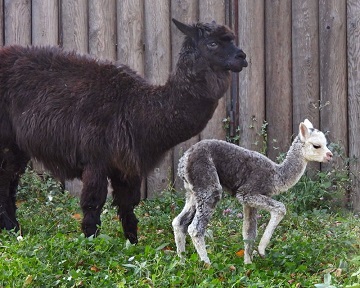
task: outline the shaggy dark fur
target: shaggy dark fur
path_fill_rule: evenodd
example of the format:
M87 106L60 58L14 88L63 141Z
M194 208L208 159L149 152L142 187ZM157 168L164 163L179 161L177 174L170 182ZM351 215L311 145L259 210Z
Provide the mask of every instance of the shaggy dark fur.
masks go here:
M152 86L127 66L115 66L109 62L103 62L53 47L27 47L13 46L0 48L0 228L19 229L15 214L15 193L19 178L30 158L35 158L44 163L45 167L61 179L81 178L84 184L81 199L83 214L82 229L86 236L97 234L100 223L100 214L106 199L108 178L113 188L113 202L118 208L118 213L126 237L133 243L137 242L137 220L133 210L140 200L140 190L141 180L167 150L199 133L211 118L219 100L228 88L230 81L230 71L240 72L247 64L244 53L234 45L234 35L227 27L218 25L214 22L209 24L186 25L174 20L175 24L186 36L175 72L163 86Z

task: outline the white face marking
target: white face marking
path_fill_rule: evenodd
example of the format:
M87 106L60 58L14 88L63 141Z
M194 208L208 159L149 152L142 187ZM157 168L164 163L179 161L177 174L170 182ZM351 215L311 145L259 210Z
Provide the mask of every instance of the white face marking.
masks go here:
M305 140L304 147L304 154L307 161L326 162L330 161L332 156L332 152L328 149L327 145L327 141L325 136L322 132L317 130L313 130L310 134L310 136Z

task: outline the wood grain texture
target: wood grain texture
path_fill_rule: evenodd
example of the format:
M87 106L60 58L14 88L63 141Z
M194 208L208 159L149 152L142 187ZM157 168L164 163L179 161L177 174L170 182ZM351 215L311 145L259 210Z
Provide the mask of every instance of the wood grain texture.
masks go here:
M6 45L17 44L23 45L27 45L31 44L31 0L4 0L5 20L4 19L5 26L5 35L4 39Z
M292 100L291 77L291 1L270 0L265 2L265 17L266 73L266 118L268 122L268 155L273 161L281 153L287 152L291 143L292 129Z
M319 96L320 92L319 59L319 45L318 12L319 14L318 0L308 0L300 1L292 0L292 64L293 104L293 132L295 136L298 131L299 123L303 121L307 118L313 123L314 127L319 128L320 126ZM308 164L307 173L314 174L320 169L320 163L312 162Z
M115 0L104 0L100 1L96 0L89 0L89 53L101 59L116 60L116 4Z
M226 132L223 126L223 119L226 118L226 101L225 96L219 100L218 106L214 113L213 117L208 123L204 130L200 134L200 139L210 139L212 138L225 140ZM209 0L207 1L199 1L199 17L200 21L205 22L210 22L214 20L219 24L224 25L225 23L225 0Z
M68 50L75 50L81 53L88 53L88 0L61 0L61 43L64 48Z
M195 23L198 17L198 1L190 0L171 0L171 17L181 22L190 24ZM174 147L173 152L174 187L177 192L183 189L183 181L179 178L177 174L178 168L178 163L180 158L187 149L194 144L199 141L199 135L198 135ZM173 23L171 23L171 40L172 62L172 70L174 71L176 64L178 60L180 50L184 39L184 35L177 29Z
M144 42L144 0L117 0L117 46L118 48L117 55L119 62L126 64L143 76L144 76L144 48L143 50Z
M152 84L164 84L168 78L171 68L171 53L170 30L170 1L155 0L153 1L145 1L145 71L145 76ZM147 181L147 197L150 198L157 194L160 195L160 192L167 188L168 184L173 181L173 150L167 152L163 159L148 176Z
M347 118L347 77L346 68L347 64L346 59L346 5L345 1L329 0L319 0L319 13L320 17L319 22L320 50L320 100L323 107L320 112L321 129L324 131L329 131L328 137L331 142L338 143L347 154L348 147ZM339 164L339 161L334 162Z
M240 145L249 149L260 151L263 147L263 142L259 133L261 126L265 119L265 71L264 20L264 2L260 0L241 0L239 4L238 32L239 46L247 55L249 66L239 73L239 111Z
M59 10L58 1L50 0L32 0L32 45L58 45L58 16Z
M310 0L300 1L292 0L292 60L293 64L292 68L293 98L293 132L297 132L300 122L307 118L313 123L314 127L319 127L319 66L318 15L318 0Z
M347 3L347 43L348 51L347 49L348 87L348 120L349 125L348 129L349 133L349 157L354 160L350 164L350 173L352 181L351 198L353 210L360 213L360 135L360 74L360 2L357 0L349 0Z

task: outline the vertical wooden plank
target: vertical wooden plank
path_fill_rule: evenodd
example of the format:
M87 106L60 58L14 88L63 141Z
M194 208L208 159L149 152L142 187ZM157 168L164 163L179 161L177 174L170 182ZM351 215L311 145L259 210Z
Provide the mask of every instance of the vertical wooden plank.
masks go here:
M215 138L224 140L226 136L226 132L223 126L223 119L226 118L226 101L225 96L219 100L218 106L214 113L214 115L205 128L200 134L201 139ZM205 22L210 22L214 20L219 24L224 25L225 23L225 0L208 0L206 1L199 1L199 17L200 21Z
M292 43L293 41L292 51L293 71L292 69L293 97L293 131L297 133L298 127L300 122L307 118L313 123L315 127L319 127L319 64L318 11L318 0L308 0L300 1L292 0Z
M96 0L89 0L89 53L101 59L116 60L116 34L115 30L116 24L116 4L115 0L104 0L100 1Z
M27 45L31 44L31 5L30 0L4 0L5 20L5 33L5 44L8 45L14 44Z
M32 0L32 13L31 17L32 23L32 44L41 46L52 45L58 45L58 1L50 0ZM33 168L39 173L44 173L45 171L43 164L33 159L32 164Z
M61 3L61 43L64 48L68 50L75 50L81 53L88 53L88 9L87 0L62 0Z
M196 22L197 18L198 5L198 1L190 0L171 0L171 17L176 19L181 22L190 24ZM178 191L183 189L183 181L177 176L178 164L180 158L187 149L192 145L199 141L199 134L186 141L174 147L173 159L174 167L174 188ZM184 39L184 35L171 23L171 33L172 69L174 72L178 59L180 50Z
M348 100L349 142L349 158L356 160L350 162L350 173L352 181L351 201L352 207L356 212L360 212L360 136L360 80L360 2L357 0L347 0L347 34L348 78Z
M319 11L318 0L308 0L300 1L292 0L292 73L293 95L293 133L296 135L298 131L299 123L306 118L310 120L316 128L320 128L319 95L320 84L319 81L319 42L318 15ZM319 170L321 164L314 162L310 162L307 172Z
M119 62L124 63L136 71L141 75L144 76L144 48L143 50L144 42L144 15L143 11L144 7L144 0L117 0L117 48L118 46L117 55Z
M265 37L264 32L264 1L260 0L239 0L238 4L239 22L238 26L239 36L239 46L247 55L249 66L239 73L239 116L240 138L239 145L247 148L259 151L264 148L262 140L258 134L265 119L265 50L264 41Z
M75 50L81 53L88 53L88 9L87 0L61 0L61 13L60 18L61 28L61 43L64 48L68 50ZM80 179L76 179L72 180L65 180L65 189L69 191L73 195L78 197L81 193L82 187L82 183Z
M32 44L37 45L58 45L58 0L32 0Z
M291 79L291 1L270 0L265 2L265 20L266 70L266 116L268 123L268 156L275 161L280 152L287 152L291 143L292 127L292 102Z
M171 67L171 60L170 25L169 18L170 8L170 1L155 0L153 1L145 1L145 76L151 83L158 84L164 84L168 78ZM147 183L147 196L149 199L166 188L168 184L168 182L173 180L173 173L172 168L173 162L172 151L169 151L165 156L162 162L158 164L148 176Z
M319 7L320 57L320 96L322 108L320 114L321 130L330 132L328 136L331 142L338 143L347 155L348 144L347 121L347 83L346 60L346 2L334 0L319 0ZM339 160L334 162L339 164Z
M144 0L117 0L117 58L119 63L122 63L127 65L136 71L141 75L144 76L145 63L144 62ZM141 197L146 199L146 179L143 178L141 190Z

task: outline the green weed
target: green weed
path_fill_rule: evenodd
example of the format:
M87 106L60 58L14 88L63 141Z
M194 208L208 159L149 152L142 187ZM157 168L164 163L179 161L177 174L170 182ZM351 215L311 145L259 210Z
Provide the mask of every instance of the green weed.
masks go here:
M360 282L360 246L360 219L349 213L332 211L325 209L307 209L304 213L299 209L291 209L275 232L265 258L255 257L253 265L244 265L242 257L237 256L236 252L243 249L242 234L242 206L228 195L220 202L209 226L206 240L212 265L208 267L201 263L190 240L188 239L186 259L183 263L176 255L171 224L172 219L180 212L184 204L183 194L166 191L158 199L142 201L136 210L139 220L139 243L133 246L125 240L115 210L108 201L101 216L102 224L102 232L98 238L85 238L80 229L80 216L79 200L62 191L60 185L49 177L39 177L31 171L27 171L23 178L19 192L18 217L22 227L23 236L12 232L4 231L0 232L0 287L258 287L312 287L316 284L324 283L325 275L331 274L331 285L338 287L358 287ZM259 235L262 231L270 216L262 211L259 217ZM306 185L318 185L310 182Z

